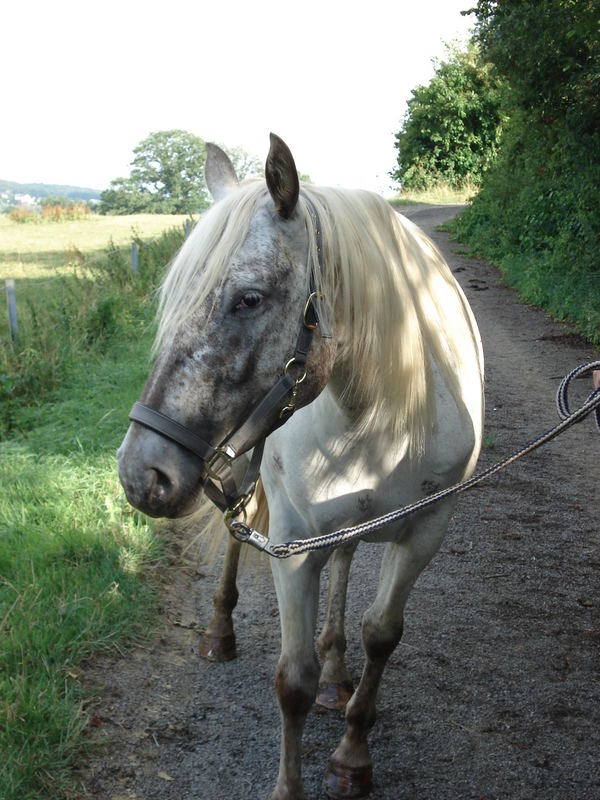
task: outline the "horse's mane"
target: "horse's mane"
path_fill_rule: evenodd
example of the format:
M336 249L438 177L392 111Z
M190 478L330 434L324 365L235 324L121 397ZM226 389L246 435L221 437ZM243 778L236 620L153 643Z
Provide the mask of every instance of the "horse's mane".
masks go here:
M465 299L438 250L416 226L396 213L384 199L370 192L317 187L303 184L296 212L305 217L313 263L317 256L314 226L305 197L309 198L319 215L323 237L324 259L323 290L330 306L335 309L341 357L348 365L348 381L344 394L349 405L364 409L363 426L390 424L396 434L407 433L411 449L420 452L433 422L433 361L449 389L458 401L462 396L458 373L464 365L460 350L481 352L476 326ZM231 259L246 238L252 218L268 194L263 181L246 182L204 214L175 259L160 290L158 344L220 284Z

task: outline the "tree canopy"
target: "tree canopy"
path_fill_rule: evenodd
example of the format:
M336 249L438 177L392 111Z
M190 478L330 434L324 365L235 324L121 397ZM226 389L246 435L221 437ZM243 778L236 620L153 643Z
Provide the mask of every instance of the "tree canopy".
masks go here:
M600 8L597 0L510 0L480 0L473 11L477 18L476 36L486 56L507 80L511 88L511 102L524 110L532 111L546 123L561 118L567 118L570 128L589 133L600 130Z
M591 341L600 342L600 260L600 18L597 0L480 0L472 11L477 18L476 35L484 57L492 62L507 84L506 105L510 118L505 128L498 158L486 175L470 208L459 221L459 234L477 249L500 264L507 277L527 300L546 307L555 317L571 319Z
M490 64L482 61L477 46L471 45L464 51L449 47L447 59L436 65L434 76L428 85L415 87L400 130L396 135L397 167L390 175L406 188L424 189L442 180L458 187L468 181L477 183L496 155L504 115L502 111L502 84Z
M126 178L120 177L112 181L109 189L101 194L100 213L126 214L135 213L155 213L192 214L201 212L210 205L211 199L204 178L204 167L206 156L206 147L203 139L186 131L176 129L152 133L134 148L130 176ZM252 174L260 174L262 167L259 161L238 147L228 151L240 179Z

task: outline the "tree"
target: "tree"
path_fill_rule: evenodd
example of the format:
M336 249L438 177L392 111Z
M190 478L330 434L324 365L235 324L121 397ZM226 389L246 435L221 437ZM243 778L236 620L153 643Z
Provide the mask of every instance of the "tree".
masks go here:
M227 153L233 165L239 182L247 178L264 176L264 166L262 161L255 156L252 156L239 146L231 148L221 145L219 146Z
M476 35L484 57L493 63L508 87L507 99L510 116L496 163L485 175L476 198L458 222L458 234L480 252L495 260L524 299L542 306L559 319L571 319L594 343L600 343L600 294L598 290L600 237L600 46L598 0L480 0L472 11L477 17Z
M427 86L419 86L414 89L400 130L396 135L397 169L389 174L405 188L423 189L442 181L458 186L468 182L478 182L495 157L503 121L502 102L503 87L490 64L482 61L476 46L470 44L466 51L448 47L448 59L436 65L434 77Z
M182 130L170 130L152 133L135 148L130 178L118 178L111 182L111 188L101 195L101 213L199 213L211 203L203 176L206 154L204 141L199 137Z
M102 193L100 201L100 212L105 214L158 213L191 214L201 212L212 203L204 178L204 168L206 156L205 141L199 137L182 130L169 130L152 133L134 148L134 158L131 164L132 169L129 178L120 177L111 181L110 188ZM261 162L240 147L229 149L224 147L231 159L240 180L251 176L264 174Z
M480 0L472 11L477 17L476 35L487 58L507 80L511 86L513 103L519 107L533 112L547 123L561 117L568 117L569 128L582 133L594 133L600 129L600 11L597 0L507 0Z

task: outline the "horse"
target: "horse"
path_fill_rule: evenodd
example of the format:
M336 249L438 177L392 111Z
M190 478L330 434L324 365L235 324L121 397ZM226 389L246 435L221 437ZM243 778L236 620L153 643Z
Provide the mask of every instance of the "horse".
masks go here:
M260 468L261 489L254 501L260 511L268 506L270 543L301 540L378 516L472 475L480 451L483 422L483 355L478 328L466 298L434 243L382 198L370 192L300 184L293 155L283 140L271 133L264 179L238 182L232 163L218 146L207 147L205 179L215 202L199 221L169 268L160 291L155 361L118 454L119 476L130 504L150 516L176 518L192 515L205 493L213 495L231 523L250 510L249 500ZM376 597L361 619L365 669L353 693L343 663L343 614L349 567L357 542L270 560L280 614L281 650L274 681L281 717L280 771L270 800L300 800L306 797L301 776L301 738L306 717L318 691L320 668L314 645L321 571L333 552L327 623L318 643L325 660L320 684L331 687L335 701L345 706L345 733L330 758L323 783L332 798L368 796L373 782L368 737L376 719L376 694L386 662L402 637L405 602L415 581L440 547L456 503L449 499L363 538L385 543ZM254 463L253 474L236 493L230 479L241 459ZM236 563L238 546L231 545L229 556ZM223 490L215 494L215 477Z

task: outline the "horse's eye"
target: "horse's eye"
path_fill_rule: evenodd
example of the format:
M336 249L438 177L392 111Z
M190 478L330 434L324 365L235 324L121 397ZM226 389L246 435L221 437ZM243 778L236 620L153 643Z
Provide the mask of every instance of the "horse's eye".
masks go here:
M247 292L241 299L235 307L235 311L250 308L256 308L262 301L262 296L257 292L251 291L253 292Z

